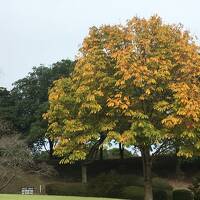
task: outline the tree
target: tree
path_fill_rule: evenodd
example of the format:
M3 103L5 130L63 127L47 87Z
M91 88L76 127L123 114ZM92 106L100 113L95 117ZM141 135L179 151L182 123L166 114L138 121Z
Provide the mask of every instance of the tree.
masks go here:
M164 150L173 141L181 141L179 148L178 155L189 157L198 152L200 147L199 131L200 109L200 84L199 80L200 70L200 64L199 47L189 33L183 29L182 25L171 25L163 23L160 17L154 16L149 19L141 19L136 17L128 21L126 25L102 26L100 28L92 27L88 36L84 39L72 78L58 80L54 85L50 92L49 98L50 108L45 116L49 122L49 130L52 138L56 139L58 143L54 152L63 158L62 162L73 162L80 159L85 159L89 157L91 153L94 153L94 149L103 143L113 139L127 146L133 145L140 150L143 162L145 200L153 200L151 174L152 158L156 155Z
M32 72L31 72L24 78L19 80L14 83L14 87L11 92L11 94L14 100L15 106L13 117L13 121L18 130L21 132L28 142L29 145L33 147L33 149L41 149L46 143L47 140L49 145L49 154L51 158L53 154L53 150L54 142L50 138L46 137L47 129L48 126L46 121L42 118L42 114L46 112L48 108L48 91L52 84L54 80L58 79L62 77L68 77L73 70L73 62L69 60L63 60L54 64L50 67L46 67L42 65L38 67L34 67Z
M14 102L10 93L6 88L0 87L0 137L7 135L16 134L17 132L15 127L12 121L12 119L14 111Z
M14 101L10 92L11 91L9 91L5 88L4 87L0 87L0 118L6 121L12 121L12 117L14 112Z
M23 174L25 171L25 173L34 174L44 177L49 177L56 176L57 172L54 168L54 167L44 162L34 162L33 155L25 140L21 139L21 135L17 134L13 134L9 136L5 136L5 135L0 138L0 191L4 189L6 187L15 179L16 175Z
M21 140L19 135L13 135L11 136L5 136L1 137L0 142L0 184L1 182L0 190L4 189L6 186L12 182L19 171L27 168L31 166L33 162L31 151L28 148L24 140Z

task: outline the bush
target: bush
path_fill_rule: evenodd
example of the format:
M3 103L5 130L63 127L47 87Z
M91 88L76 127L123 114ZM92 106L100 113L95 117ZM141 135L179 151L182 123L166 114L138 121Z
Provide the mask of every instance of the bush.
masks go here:
M125 187L122 192L122 198L131 199L139 200L143 200L144 198L144 189L143 187L133 186L127 186L129 187Z
M138 200L143 200L144 198L144 187L134 186L127 186L129 187L125 187L122 192L122 196L121 196L122 198ZM164 190L160 189L153 189L153 196L154 200L171 200L171 191Z
M114 171L111 171L109 174L103 173L91 180L88 185L88 192L91 196L104 197L120 197L121 195L121 191L125 184L123 181L122 176L121 176Z
M154 200L171 200L172 198L172 191L168 190L160 189L153 189L153 194Z
M124 186L139 186L141 187L142 186L143 188L144 184L144 179L143 177L129 174L127 175L121 175L121 181L123 182Z
M157 200L168 200L172 199L172 189L173 189L171 185L166 181L164 179L158 178L153 178L152 184L153 186L153 191L154 199Z
M131 192L130 196L132 196L133 192L135 195L135 191L131 191L130 187L140 188L140 195L141 193L141 189L144 193L144 181L143 177L132 175L121 175L119 174L115 171L111 171L110 173L104 173L94 178L89 182L88 189L88 194L90 194L90 196L105 197L112 197L125 198L129 198L123 196L124 192L127 196L129 196L129 192L126 192L130 190ZM153 181L154 196L160 200L160 199L165 200L163 196L167 196L167 199L171 199L172 195L172 187L163 179L158 178L154 178ZM125 192L124 190L126 187ZM137 190L136 193L138 194Z
M123 188L127 186L139 186L143 187L144 186L144 182L142 177L133 175L122 175L116 172L117 171L112 171L109 173L103 173L97 176L90 181L88 185L88 192L91 196L104 197L122 197L121 194Z
M121 179L123 182L125 186L144 186L144 178L140 176L130 175L121 175ZM172 191L173 189L173 187L165 180L161 178L160 178L157 177L152 179L152 187L155 189L159 189Z
M200 176L196 177L193 181L192 185L189 189L193 192L194 196L194 200L200 200Z
M51 195L61 195L78 196L87 196L87 190L86 185L85 185L81 183L51 183L46 185L46 194Z
M174 190L173 193L173 200L193 200L194 199L193 196L192 192L190 190L182 189L177 189L179 190Z
M172 191L173 189L173 188L168 182L161 178L153 178L152 182L154 190L155 189L159 189Z

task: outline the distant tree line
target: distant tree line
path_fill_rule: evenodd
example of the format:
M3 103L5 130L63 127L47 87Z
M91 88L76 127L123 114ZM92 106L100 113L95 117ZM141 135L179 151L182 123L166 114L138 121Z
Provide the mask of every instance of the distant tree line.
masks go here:
M24 78L20 79L13 83L13 87L10 91L5 88L1 87L0 90L0 135L6 135L10 134L19 133L26 142L33 152L37 152L41 150L46 148L49 153L49 157L53 157L53 150L54 142L51 138L46 136L48 125L47 121L43 119L42 115L47 111L48 107L48 90L52 85L54 81L61 78L68 77L72 72L74 68L74 61L68 60L62 60L53 64L49 67L42 65L38 67L34 67L32 71Z

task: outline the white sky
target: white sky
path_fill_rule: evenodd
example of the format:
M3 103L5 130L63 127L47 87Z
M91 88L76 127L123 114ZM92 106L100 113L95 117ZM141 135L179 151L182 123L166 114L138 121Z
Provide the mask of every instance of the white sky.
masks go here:
M59 60L69 58L74 59L81 44L84 37L87 35L89 27L94 25L123 23L128 19L136 15L142 17L148 17L154 14L160 15L166 22L173 23L181 23L195 35L200 38L200 1L196 0L109 0L0 0L0 86L10 88L13 82L27 75L31 70L33 66L38 66L41 64L49 65Z

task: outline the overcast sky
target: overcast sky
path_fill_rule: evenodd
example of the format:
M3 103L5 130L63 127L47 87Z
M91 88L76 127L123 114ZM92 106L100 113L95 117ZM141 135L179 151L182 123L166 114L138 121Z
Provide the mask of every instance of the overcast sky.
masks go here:
M13 82L27 75L31 70L33 66L38 66L41 64L49 65L59 60L69 58L73 60L84 37L87 35L89 27L94 25L123 23L128 19L136 15L142 17L148 17L154 14L160 15L167 23L181 23L195 35L200 38L200 1L196 0L0 0L0 86L10 88Z

